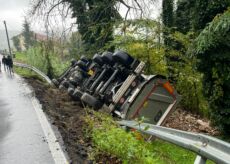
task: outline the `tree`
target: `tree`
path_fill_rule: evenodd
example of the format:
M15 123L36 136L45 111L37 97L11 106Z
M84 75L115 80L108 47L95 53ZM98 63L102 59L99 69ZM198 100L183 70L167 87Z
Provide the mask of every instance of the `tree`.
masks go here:
M170 36L173 31L172 29L173 25L174 16L173 12L174 0L163 0L162 5L162 20L164 27L163 34L164 44L166 48L165 51L165 55L167 63L168 69L168 75L170 79L170 80L175 82L175 72L172 63L173 62L177 61L177 57L172 56L169 52L170 50L170 49L174 48L174 43L175 43Z
M177 2L177 6L175 11L174 26L175 26L177 31L182 32L184 34L185 34L192 29L192 22L191 20L193 19L195 0L178 0Z
M82 44L81 34L80 36L79 32L73 32L71 36L69 41L68 46L70 57L75 58L80 57L80 55L82 51L82 47L83 43Z
M116 1L115 0L109 1L111 0L64 0L62 1L56 0L47 13L46 12L47 17L48 17L51 11L56 7L61 4L68 4L72 12L72 17L77 19L76 20L77 26L78 27L78 31L81 35L85 52L92 55L93 54L98 51L105 46L105 44L113 40L113 29L115 22L121 18L119 13L118 12L115 8ZM42 4L46 6L46 2L42 0L38 0L33 10L37 10L38 8L42 8ZM113 49L111 46L109 49Z
M207 24L208 23L212 21L215 16L219 13L223 13L229 6L230 5L230 1L228 0L195 0L194 12L193 16L193 20L192 25L193 23L193 28L195 31L199 31L203 29L204 29Z
M142 16L142 14L144 11L142 7L145 4L146 0L132 0L128 1L120 0L35 0L32 11L32 15L38 14L44 16L46 21L53 11L59 11L64 18L68 13L70 10L73 18L76 18L76 22L78 31L81 35L83 43L83 46L87 54L92 54L101 50L109 43L114 39L113 35L115 23L123 19L119 13L119 6L123 5L123 6L127 8L127 12L124 19L126 20L129 12L134 10ZM112 51L115 47L108 47L107 45L107 49ZM59 6L66 6L67 9L60 9ZM148 0L148 2L155 1L153 0ZM65 10L67 13L63 13ZM146 4L145 9L147 9Z
M230 7L224 14L216 16L212 22L202 31L196 40L196 44L195 48L196 50L196 54L199 60L198 65L198 70L202 72L204 75L203 83L205 96L208 98L212 111L211 112L211 117L214 123L224 132L230 134L230 128L229 130L230 122L230 76L229 71L230 73L230 67L229 62L230 64Z
M14 46L15 47L17 51L21 51L20 41L18 37L19 36L14 36L12 39Z
M93 0L95 1L89 0L84 1L80 0L68 0L66 1L70 3L70 7L72 8L72 16L77 18L78 29L80 34L82 35L82 41L83 39L85 45L86 51L97 51L105 46L105 44L113 40L113 27L116 20L120 18L120 17L119 13L115 9L115 1L107 0Z
M165 27L172 27L173 25L173 9L174 1L172 0L163 0L162 5L163 9L162 7L163 11L162 9L162 17L163 23Z
M177 27L177 30L185 34L189 31L194 31L199 33L202 29L204 29L207 24L208 23L212 21L215 16L219 13L223 13L227 8L230 4L230 0L188 0L178 0L177 2L177 6L175 12L175 27Z
M28 21L25 19L23 25L23 30L22 34L24 38L24 44L26 49L27 49L31 46L33 45L33 38L32 40L33 34L30 29L30 25Z
M164 43L167 45L170 45L170 41L169 36L170 31L173 26L173 10L174 0L163 0L162 5L163 6L162 11L162 20L164 27L164 31L163 35L164 39Z

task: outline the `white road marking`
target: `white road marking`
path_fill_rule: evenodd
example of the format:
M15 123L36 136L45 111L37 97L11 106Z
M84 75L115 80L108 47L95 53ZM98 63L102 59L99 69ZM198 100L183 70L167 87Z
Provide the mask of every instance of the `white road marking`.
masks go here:
M32 97L31 100L39 120L47 140L51 153L56 164L67 164L69 163L60 145L57 141L58 141L55 135L53 130L52 130L51 126L46 117L41 108L41 105L35 97Z
M42 109L42 107L40 103L34 95L32 95L31 100L39 121L43 130L47 142L53 158L55 163L56 164L69 164L69 162L66 157L59 143L57 138L56 137L54 132L47 118ZM31 94L33 92L29 87L24 85L25 86L23 86L28 93L29 90ZM21 79L21 77L15 74L15 77Z

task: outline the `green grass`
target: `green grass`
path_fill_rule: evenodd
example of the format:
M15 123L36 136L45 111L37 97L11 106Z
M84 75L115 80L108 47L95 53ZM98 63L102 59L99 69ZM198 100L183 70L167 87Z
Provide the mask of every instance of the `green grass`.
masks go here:
M170 143L157 139L151 142L145 142L144 139L140 139L139 133L135 132L128 132L120 128L113 120L110 116L96 112L93 112L93 116L89 115L85 118L87 124L86 129L86 133L88 137L92 138L93 143L94 147L94 150L91 155L93 159L97 159L97 154L107 154L118 157L123 163L136 163L153 164L151 163L160 164L193 164L196 157L196 154L192 152ZM214 162L208 161L207 164L211 164Z
M19 62L26 63L27 61L26 55L22 52L16 52L15 59L13 59Z
M156 140L151 143L151 144L153 151L157 152L158 153L161 160L166 161L166 163L186 164L193 164L196 156L195 154L182 148L167 142L157 139Z
M18 62L26 63L35 67L46 74L47 74L47 60L46 56L41 49L41 47L34 47L32 48L31 48L25 52L16 52L16 56L14 60ZM69 66L70 62L62 59L62 58L55 54L51 53L50 52L49 56L53 70L53 76L56 77L57 77Z
M158 139L156 139L156 140L152 142L152 149L157 152L160 153L160 158L164 161L168 161L168 163L183 164L193 164L195 160L196 156L196 154L192 152L175 145ZM207 164L213 164L215 163L209 160L208 159Z
M22 77L27 78L32 78L37 79L41 81L45 82L44 79L37 74L31 70L28 69L15 66L14 69L15 72Z

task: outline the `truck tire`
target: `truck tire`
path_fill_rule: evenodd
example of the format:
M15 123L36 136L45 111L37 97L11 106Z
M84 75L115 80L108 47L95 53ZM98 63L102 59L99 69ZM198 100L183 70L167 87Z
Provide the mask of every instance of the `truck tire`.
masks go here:
M72 95L74 99L75 100L79 100L77 101L81 100L81 98L83 94L83 92L78 89L75 89L73 95Z
M59 81L58 83L57 79L52 79L52 83L57 87L59 86Z
M120 63L125 66L127 67L131 67L129 66L133 63L134 59L135 58L133 58L127 53L123 51L118 51L113 54L113 58L116 62Z
M74 66L77 62L77 60L75 59L71 59L71 66Z
M73 96L74 90L74 88L73 87L69 87L67 91L70 96Z
M81 98L81 99L83 102L84 103L96 110L100 109L102 106L103 105L99 100L87 93L83 93L82 97Z
M103 61L107 64L111 65L111 67L114 63L113 58L113 54L110 52L104 52L101 57Z
M69 86L69 82L67 80L63 80L65 81L62 81L61 85L62 85L67 89Z
M102 59L100 55L99 54L95 54L93 57L93 61L99 65L103 66L102 65L104 64Z
M84 71L88 71L88 69L86 63L80 60L75 64L78 64L76 65Z

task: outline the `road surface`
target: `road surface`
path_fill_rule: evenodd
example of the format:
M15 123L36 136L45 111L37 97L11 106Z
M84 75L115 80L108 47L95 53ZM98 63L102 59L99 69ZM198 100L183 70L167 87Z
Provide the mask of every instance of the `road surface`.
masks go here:
M50 139L47 138L51 132L48 130L44 130L44 126L50 126L41 122L44 116L38 116L36 109L36 107L31 100L32 94L31 90L27 87L23 80L15 75L11 76L3 70L0 73L0 164L44 164L63 163L67 163L60 160L55 159L55 154L52 150L50 142ZM53 140L55 139L53 136Z

